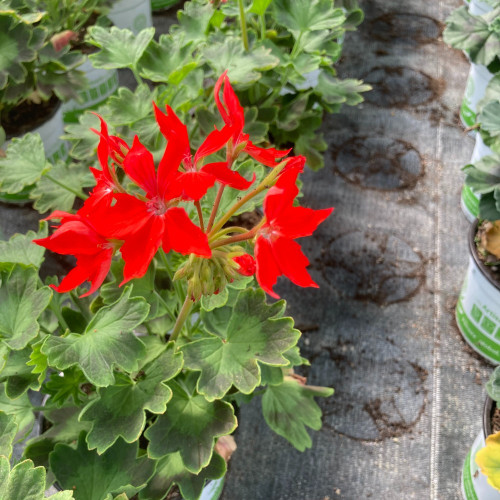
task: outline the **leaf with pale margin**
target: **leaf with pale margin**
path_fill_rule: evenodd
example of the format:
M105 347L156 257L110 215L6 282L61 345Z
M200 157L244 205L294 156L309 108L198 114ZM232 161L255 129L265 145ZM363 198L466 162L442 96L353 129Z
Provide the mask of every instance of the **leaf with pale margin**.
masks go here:
M208 465L211 459L216 438L233 432L237 425L237 422L232 405L220 400L209 402L190 387L184 388L175 381L171 381L169 385L173 394L165 414L160 415L153 425L146 430L145 435L150 442L148 446L148 455L153 458L161 458L169 453L179 452L184 465L190 472L197 474Z
M491 137L496 137L500 136L500 101L493 101L484 106L481 112L477 118L477 122L480 123L481 129L488 132ZM500 100L500 93L497 98Z
M90 129L100 130L100 122L98 117L89 111L85 111L79 118L79 123L75 124L68 124L65 128L66 134L62 136L62 139L72 141L74 144L71 150L71 156L76 159L81 160L87 159L94 156L99 140L99 136ZM110 135L113 134L113 130L109 130ZM102 113L102 109L99 108L98 112Z
M497 367L492 373L486 385L486 390L491 399L497 402L500 402L500 367Z
M119 87L117 94L109 97L107 101L106 120L111 124L115 126L124 125L130 125L138 121L151 115L153 109L152 102L157 100L156 94L156 90L152 91L145 85L140 85L133 91L125 87Z
M55 210L70 211L73 207L76 196L75 192L84 195L82 188L95 186L95 180L88 168L81 164L73 164L69 165L59 161L50 171L49 176L45 175L38 181L35 187L30 193L30 197L34 202L34 207L38 212L42 214L50 210ZM68 190L69 187L72 191Z
M231 83L238 84L248 85L255 82L260 79L262 71L266 71L275 67L279 64L279 59L272 55L270 50L260 46L255 48L249 52L245 51L240 39L232 37L226 37L224 42L218 42L208 43L202 53L204 60L213 67L217 75L221 74L226 70Z
M25 187L33 184L39 180L43 174L50 170L50 165L46 160L44 148L42 141L39 134L29 133L19 138L13 138L7 148L6 157L0 157L0 190L6 193L13 194L19 192Z
M74 498L72 491L67 490L55 494L45 498L46 480L46 472L44 467L34 467L32 460L26 460L17 464L11 471L9 461L5 456L0 456L0 500L69 500Z
M109 493L116 494L124 493L131 497L144 487L154 472L155 463L143 455L137 459L138 443L128 444L120 439L102 455L98 455L95 451L88 451L85 439L85 435L81 432L76 449L64 444L57 444L49 458L50 466L61 486L72 489L78 500L100 500L105 498Z
M37 288L38 280L38 272L33 268L24 268L16 264L9 270L0 271L0 339L11 349L18 350L22 349L39 334L39 326L37 319L50 302L53 291L48 287Z
M15 416L7 414L3 411L0 411L0 455L10 458L13 450L13 442L17 433L18 426L15 420Z
M88 34L87 41L101 49L99 52L90 55L89 57L94 67L103 69L126 68L134 68L152 39L155 31L153 27L144 29L135 36L132 31L125 29L120 29L114 26L108 29L98 26L93 26L88 29Z
M25 234L15 234L7 241L0 241L0 262L17 263L27 265L32 265L39 269L43 259L45 248L32 243L33 239L43 238L48 235L48 225L46 221L41 221L39 225L39 231L36 233L30 230Z
M202 296L201 301L201 306L202 310L209 312L215 309L225 306L227 302L229 297L229 293L227 287L222 290L224 291L217 294L213 294L208 296Z
M149 306L143 298L130 298L131 287L127 287L118 301L111 305L100 309L89 323L83 335L72 333L66 337L49 336L40 351L48 357L49 365L54 366L61 370L78 365L90 382L99 387L105 387L114 383L113 367L116 366L128 372L137 370L139 359L145 354L145 348L142 342L132 333L133 329L145 320L149 311Z
M268 425L278 434L285 438L296 448L301 452L312 446L312 442L305 426L317 430L321 429L321 410L315 401L313 397L330 397L334 391L330 388L300 385L294 378L286 377L282 385L268 385L262 399L263 415Z
M179 25L173 26L171 32L176 36L180 36L185 37L185 42L194 41L205 41L210 24L210 22L214 14L213 6L209 3L205 5L201 5L197 2L184 2L183 9L178 12Z
M342 10L333 8L331 0L274 0L273 5L276 21L290 30L296 39L303 33L310 31L333 29L340 27L345 20L345 16Z
M479 194L485 194L500 189L500 155L496 154L484 157L472 164L468 165L462 169L466 174L465 184Z
M345 104L350 106L354 106L360 103L364 100L360 93L369 91L373 88L370 85L366 84L359 80L351 79L342 80L334 77L326 72L322 71L319 76L318 81L318 85L315 87L314 91L320 94L325 101L330 104Z
M215 452L208 466L201 470L199 474L193 474L185 467L180 453L176 452L168 455L158 461L154 477L149 481L147 486L139 494L139 500L163 500L175 483L177 484L184 500L199 500L203 490L206 480L214 480L223 477L226 472L226 464L223 458Z
M98 393L99 397L88 404L82 411L80 415L80 420L91 422L91 429L86 438L89 449L96 449L100 455L114 444L119 437L130 443L138 439L144 429L146 422L146 410L157 415L166 412L166 405L172 396L172 391L164 382L176 376L182 368L182 355L174 351L174 343L169 343L165 351L151 363L143 369L141 374L135 382L125 375L117 375L115 385L99 389Z
M260 384L261 376L258 362L275 366L287 366L288 360L282 355L297 343L301 333L293 328L293 319L289 317L282 317L285 305L283 300L270 305L266 305L265 294L262 290L249 289L240 293L232 311L227 327L215 328L210 332L215 336L211 338L198 340L182 347L186 368L201 372L196 389L210 401L222 398L233 385L244 394L249 394ZM215 325L204 325L208 330ZM216 309L223 314L225 308Z
M16 399L12 400L5 395L5 383L0 386L0 410L10 415L14 416L18 429L15 439L16 442L23 439L31 430L35 420L34 415L30 401L26 393Z
M164 34L160 36L158 43L154 41L150 44L142 56L138 63L138 71L141 76L155 82L167 83L173 85L177 85L193 70L198 66L198 62L193 53L195 48L191 42L185 44L183 35L175 37Z

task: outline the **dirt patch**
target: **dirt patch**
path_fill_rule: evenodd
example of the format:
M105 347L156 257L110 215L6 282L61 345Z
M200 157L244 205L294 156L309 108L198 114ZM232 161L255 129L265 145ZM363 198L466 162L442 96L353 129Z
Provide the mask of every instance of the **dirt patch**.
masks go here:
M427 104L439 98L442 94L445 88L445 84L444 80L438 80L420 71L405 67L376 67L362 77L365 82L373 86L373 90L365 94L365 100L370 103L377 106L387 108L393 107L400 108L411 108Z
M409 189L414 188L419 179L424 176L424 168L420 154L411 144L401 140L393 139L382 137L355 137L342 144L333 155L335 169L345 180L362 188L386 191Z
M397 44L403 43L415 45L422 45L437 42L442 33L444 26L440 21L424 15L405 13L387 13L380 16L368 23L368 31L372 38L385 42Z

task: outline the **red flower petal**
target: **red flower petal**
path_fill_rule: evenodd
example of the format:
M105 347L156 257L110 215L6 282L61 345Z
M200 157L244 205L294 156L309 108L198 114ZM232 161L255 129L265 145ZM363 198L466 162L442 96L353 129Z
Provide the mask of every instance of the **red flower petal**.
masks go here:
M292 206L282 210L278 217L273 219L273 229L283 235L291 239L295 239L301 237L310 236L323 221L333 212L333 208L317 210L303 207L294 207Z
M232 258L240 267L237 270L241 275L246 276L251 276L255 274L256 270L256 263L254 259L251 255L247 254Z
M256 263L256 278L261 288L271 296L275 298L280 298L276 293L272 291L272 287L276 284L278 276L282 274L278 264L275 259L269 240L263 237L258 237L255 246L254 252Z
M277 161L287 155L291 151L291 147L289 150L278 150L274 148L261 148L256 146L249 140L246 146L245 145L244 151L261 163L265 165L270 167L274 167L278 164Z
M201 256L211 257L211 250L208 243L207 235L201 231L201 229L192 222L183 208L175 207L167 210L164 216L165 222L165 230L163 240L163 250L168 253L171 249L185 255L192 253Z
M194 160L195 166L198 162L198 161L218 151L226 145L232 135L232 130L228 127L223 127L220 131L216 129L209 134L205 140L198 149L195 155Z
M153 156L139 140L136 135L134 138L133 146L125 157L123 167L128 176L132 179L151 197L155 196L158 192L156 176Z
M249 181L247 180L237 172L232 170L227 166L227 162L217 162L208 164L202 167L201 171L212 174L220 183L238 190L247 190L255 180L255 174L253 174L253 178Z
M111 266L111 262L113 254L113 249L110 248L102 251L94 260L92 264L93 269L90 276L88 280L91 284L89 291L81 295L81 297L85 297L95 292L101 285L105 279L108 273ZM78 258L77 262L77 266L82 264Z
M180 196L185 200L190 200L197 201L205 195L208 189L214 185L216 178L211 174L204 171L198 172L188 172L180 174L171 189L172 194L176 197Z
M275 260L279 263L279 266L283 274L291 280L295 284L302 287L313 287L318 288L318 285L313 281L306 268L309 264L307 257L303 254L299 244L291 239L283 238L277 238L270 243Z
M152 259L160 246L165 228L165 223L163 217L159 216L152 216L141 229L126 238L121 250L122 257L125 262L123 280L120 286L132 279L142 277L146 272Z

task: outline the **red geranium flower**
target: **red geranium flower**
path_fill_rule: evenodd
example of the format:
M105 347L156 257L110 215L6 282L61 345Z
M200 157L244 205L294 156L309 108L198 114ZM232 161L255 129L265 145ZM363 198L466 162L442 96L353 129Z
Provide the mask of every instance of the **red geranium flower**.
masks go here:
M255 159L266 166L273 167L277 165L277 161L287 155L292 150L278 150L274 148L261 148L254 145L249 139L249 135L243 133L244 125L244 110L231 86L227 74L226 70L219 78L216 83L214 89L214 96L219 111L225 123L225 127L231 131L231 135L233 142L233 148L235 149L240 145L244 145L243 150ZM223 102L221 102L219 94L223 83L224 83L223 96Z
M247 254L232 258L239 266L237 270L241 275L246 276L253 276L256 271L256 266L255 259L251 255Z
M77 214L75 215L60 211L55 211L46 219L61 219L61 224L51 236L45 238L33 240L37 244L57 253L65 255L75 255L78 264L64 278L59 286L49 285L58 292L67 292L76 288L87 280L92 284L89 290L81 296L84 297L94 292L103 282L109 271L112 257L119 245L119 241L112 241L99 233L90 219Z
M181 122L171 107L167 105L165 114L154 105L156 119L162 133L168 141L167 148L168 152L165 156L171 167L177 169L180 163L185 171L179 173L171 188L183 199L196 201L205 195L208 189L213 186L216 180L223 184L239 190L247 190L256 178L248 181L237 172L231 170L226 162L214 162L200 167L204 158L222 149L227 143L231 137L231 129L224 128L220 131L216 129L211 132L192 158L191 150L186 126Z
M125 262L123 284L131 279L143 276L161 244L165 253L174 250L182 254L194 253L200 256L211 257L211 252L206 234L192 222L183 208L177 207L176 193L172 186L178 174L164 157L168 154L168 147L156 173L153 157L136 136L133 145L123 163L124 172L139 186L145 191L146 197L140 199L126 193L114 193L115 204L100 218L99 226L108 237L125 240L120 252Z
M272 290L279 276L284 275L297 285L303 287L318 287L305 268L310 264L308 258L303 254L299 244L294 239L311 235L320 223L326 219L332 212L333 208L316 210L292 205L299 191L295 183L301 168L284 169L275 185L268 192L264 201L264 212L266 221L258 231L255 246L255 255L257 267L256 278L261 287L272 297L279 298Z

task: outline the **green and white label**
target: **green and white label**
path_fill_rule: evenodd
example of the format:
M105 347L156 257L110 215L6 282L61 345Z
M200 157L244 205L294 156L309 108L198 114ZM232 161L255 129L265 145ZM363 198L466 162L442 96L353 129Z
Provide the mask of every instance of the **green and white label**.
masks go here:
M471 63L471 66L467 82L464 98L461 105L460 114L462 120L467 127L475 125L478 102L484 97L487 85L493 76L485 66Z
M461 199L461 203L462 209L465 215L469 222L473 222L478 216L479 212L479 195L474 192L468 185L464 185L462 190Z

